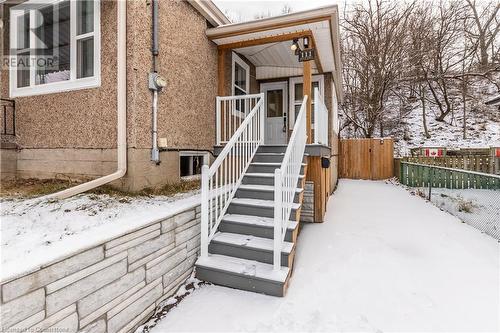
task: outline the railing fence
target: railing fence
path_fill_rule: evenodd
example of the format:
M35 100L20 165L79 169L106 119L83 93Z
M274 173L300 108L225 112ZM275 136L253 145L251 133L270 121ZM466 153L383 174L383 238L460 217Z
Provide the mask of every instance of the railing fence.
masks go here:
M202 168L201 201L201 256L208 256L208 245L210 241L214 236L221 221L246 171L258 148L264 141L264 127L262 126L264 115L264 100L262 94L255 105L227 143L222 151L210 167L205 164ZM234 97L234 100L242 100L238 97Z
M415 188L418 194L426 198L440 208L456 216L466 223L482 231L500 241L500 176L486 173L419 164L402 161L400 165L400 182L404 185Z
M314 88L314 143L328 146L328 133L329 125L328 114L328 110L325 105L323 97L320 93L318 88Z

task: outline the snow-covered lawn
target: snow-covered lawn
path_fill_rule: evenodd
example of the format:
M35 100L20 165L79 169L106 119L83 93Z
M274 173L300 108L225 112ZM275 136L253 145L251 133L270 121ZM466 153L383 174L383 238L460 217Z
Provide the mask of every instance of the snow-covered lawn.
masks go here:
M194 291L153 328L153 333L173 332L224 331L278 332L297 331L360 331L367 332L404 331L480 332L499 330L500 248L498 242L417 196L412 195L401 187L384 182L341 180L337 192L329 199L326 223L305 225L299 237L294 272L287 296L278 298L211 285L205 285Z
M83 248L114 237L147 223L153 219L160 218L191 205L200 200L199 195L193 192L170 197L165 196L145 197L113 197L105 195L86 194L63 200L50 202L41 202L37 199L13 199L0 201L1 211L0 231L1 235L1 280L8 277L27 270Z
M456 216L465 222L490 235L500 241L500 190L470 189L463 190L439 188L433 188L431 191L431 201L439 207L447 211Z

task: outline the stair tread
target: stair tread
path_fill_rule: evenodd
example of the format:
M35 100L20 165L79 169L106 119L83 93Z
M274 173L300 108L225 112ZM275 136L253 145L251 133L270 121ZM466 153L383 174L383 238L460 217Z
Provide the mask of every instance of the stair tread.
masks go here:
M233 198L232 203L251 206L266 207L274 207L274 200L264 200L260 199L244 198ZM299 209L301 204L297 203L292 203L292 209Z
M254 177L263 177L274 178L274 173L245 173L245 176ZM305 177L304 175L299 175L299 179L301 179Z
M274 241L273 239L257 237L256 236L233 233L225 232L217 232L211 240L215 242L244 247L254 249L268 251L273 251L274 247ZM281 251L284 253L289 254L292 252L294 244L293 243L284 241L282 245Z
M253 162L249 164L251 165L260 166L281 166L282 163L278 162ZM304 163L301 163L302 166L306 166L308 164Z
M239 186L239 189L250 190L259 191L274 192L274 186L272 185L265 185L247 184L243 184ZM304 190L301 188L296 188L296 192L299 193L300 193Z
M276 282L285 283L290 269L282 266L279 270L274 270L273 265L245 259L221 255L210 254L206 257L199 257L195 265L203 267L231 273L254 277L258 279L266 280Z
M223 217L223 221L234 222L236 223L252 225L268 227L274 227L274 218L270 217L265 217L249 215L235 214L227 214ZM297 227L298 221L289 221L288 229L293 230Z

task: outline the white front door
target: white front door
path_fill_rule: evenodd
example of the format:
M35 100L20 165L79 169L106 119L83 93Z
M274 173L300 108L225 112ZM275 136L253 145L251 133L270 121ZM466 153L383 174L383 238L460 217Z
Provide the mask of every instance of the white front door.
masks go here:
M261 90L264 94L265 100L265 112L266 116L265 123L265 144L286 144L287 140L287 109L288 111L287 102L288 98L287 91L287 82L278 82L276 83L266 83L261 85Z

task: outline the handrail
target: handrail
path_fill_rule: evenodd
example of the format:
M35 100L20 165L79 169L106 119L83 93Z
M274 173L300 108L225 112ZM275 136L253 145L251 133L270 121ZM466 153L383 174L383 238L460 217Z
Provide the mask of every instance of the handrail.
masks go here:
M228 96L221 97L220 95L216 99L216 145L222 145L228 142L234 134L236 130L240 127L245 119L253 109L261 98L262 94L252 94L250 95Z
M274 189L274 232L273 267L276 271L281 268L281 251L293 206L296 193L296 189L302 165L307 139L306 112L306 108L308 96L305 95L298 115L282 162L280 168L275 170Z
M328 110L325 105L323 97L320 93L318 88L314 88L314 143L317 144L328 145L328 129L329 125L328 116Z
M201 256L204 257L208 256L208 245L210 241L214 236L221 221L236 191L258 148L264 141L264 95L259 93L259 100L243 121L227 143L217 158L209 168L206 164L202 168L201 201Z

